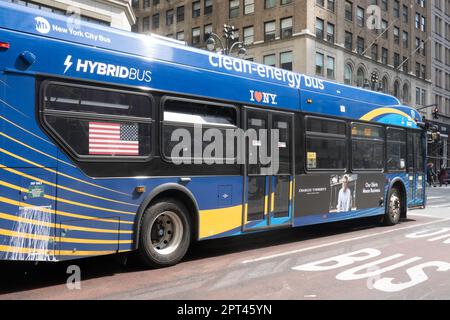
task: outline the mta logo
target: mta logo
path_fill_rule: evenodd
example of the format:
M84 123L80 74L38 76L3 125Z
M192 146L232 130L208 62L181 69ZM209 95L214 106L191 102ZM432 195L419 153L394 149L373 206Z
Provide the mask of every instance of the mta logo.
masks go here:
M42 17L37 17L35 18L36 26L36 30L41 33L44 34L46 34L50 32L50 24L47 19L46 19Z

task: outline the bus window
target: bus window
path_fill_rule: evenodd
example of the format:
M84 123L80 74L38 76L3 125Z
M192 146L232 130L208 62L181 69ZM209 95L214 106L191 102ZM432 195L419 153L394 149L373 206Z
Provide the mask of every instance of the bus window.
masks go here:
M424 155L425 152L424 149L423 134L419 133L414 133L414 144L416 149L415 152L415 166L416 172L423 173L424 171L424 160L425 162Z
M404 171L406 168L406 134L404 129L387 128L387 166L388 170L393 171Z
M410 131L408 131L407 138L407 163L408 171L410 172L414 172L414 136L412 132Z
M236 144L235 138L231 143L235 146L228 146L229 150L227 150L227 129L234 130L237 128L237 110L232 106L227 106L206 102L175 98L163 98L163 119L162 124L163 128L162 149L165 158L172 161L181 160L188 163L193 159L201 159L214 162L231 161L235 159L237 155ZM181 136L178 136L184 132L189 134L189 141L183 141L186 145L181 151L180 146ZM213 148L211 144L217 144L217 148ZM202 146L201 148L193 148L197 145ZM223 141L215 141L220 138ZM232 150L233 154L229 155Z
M152 102L148 95L123 91L117 91L106 88L83 86L66 83L44 82L43 116L45 124L54 134L55 139L71 151L76 158L104 158L123 157L146 158L151 154L151 126Z
M352 167L356 170L381 170L384 166L384 151L383 128L381 127L356 123L352 123Z
M347 152L346 154L347 146L345 133L346 131L346 127L345 122L311 117L306 117L306 164L307 170L343 170L346 168Z

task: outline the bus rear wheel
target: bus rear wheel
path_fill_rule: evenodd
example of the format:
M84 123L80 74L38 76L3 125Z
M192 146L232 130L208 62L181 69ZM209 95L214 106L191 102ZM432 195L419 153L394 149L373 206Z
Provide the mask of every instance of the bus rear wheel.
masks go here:
M191 227L187 209L181 202L173 199L163 199L147 208L142 219L141 226L139 244L139 256L141 261L147 266L155 268L160 268L174 265L180 261L184 256L189 248L191 237Z
M396 224L399 222L402 210L402 202L401 195L400 191L396 188L395 187L390 190L388 200L387 208L386 212L384 216L383 223L388 226L391 226Z

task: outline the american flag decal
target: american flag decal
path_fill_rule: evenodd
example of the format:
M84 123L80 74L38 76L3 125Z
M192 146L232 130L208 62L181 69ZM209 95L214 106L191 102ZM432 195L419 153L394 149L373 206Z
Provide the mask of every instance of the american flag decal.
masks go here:
M89 155L139 155L138 124L111 123L93 122L89 122Z

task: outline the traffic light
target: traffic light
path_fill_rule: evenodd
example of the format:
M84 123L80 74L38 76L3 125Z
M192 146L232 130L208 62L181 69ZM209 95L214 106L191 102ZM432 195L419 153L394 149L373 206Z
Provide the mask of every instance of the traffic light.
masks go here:
M432 115L433 113L433 118L435 119L439 119L439 108L436 106L433 110Z
M379 79L378 73L374 72L372 72L371 75L371 82L374 83L378 83Z

